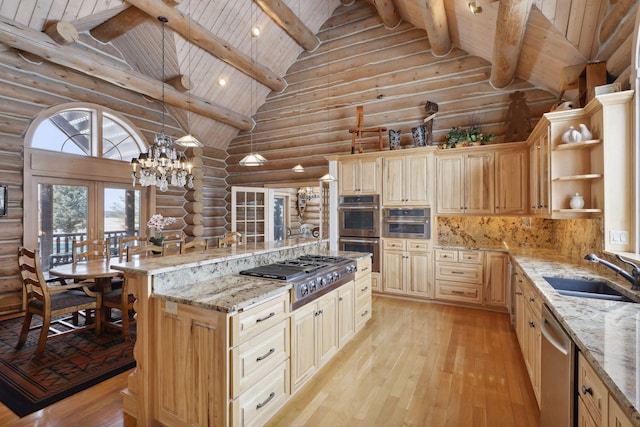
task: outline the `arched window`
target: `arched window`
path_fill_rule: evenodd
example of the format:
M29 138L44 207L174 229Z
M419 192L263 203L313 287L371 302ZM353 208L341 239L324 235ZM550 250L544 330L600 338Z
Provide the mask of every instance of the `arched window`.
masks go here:
M34 119L25 136L25 200L33 204L24 211L24 244L30 247L36 246L40 249L41 263L45 272L50 267L71 261L70 254L71 241L76 240L105 238L109 240L112 256L118 256L118 239L123 236L146 233L145 219L152 208L154 188L134 187L131 177L130 160L146 150L146 141L140 132L121 114L98 105L74 103L54 107L41 113Z
M64 109L47 116L41 120L37 124L31 140L31 147L33 148L71 154L128 161L137 156L143 151L144 147L138 139L129 125L117 116L102 109L82 107Z

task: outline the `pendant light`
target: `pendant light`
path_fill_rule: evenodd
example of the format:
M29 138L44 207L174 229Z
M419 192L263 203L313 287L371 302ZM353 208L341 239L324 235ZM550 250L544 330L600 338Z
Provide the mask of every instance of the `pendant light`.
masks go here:
M193 188L192 164L187 159L183 153L176 150L173 140L165 132L165 25L169 20L165 17L159 15L158 19L162 24L162 94L161 98L162 112L162 124L161 133L155 136L153 145L149 147L148 152L140 153L139 157L131 159L133 185L135 186L137 180L141 186L150 186L154 185L161 191L167 191L169 186L184 187L186 184L189 188ZM140 168L139 174L136 173L139 166Z
M261 166L268 160L258 153L253 153L253 131L255 128L255 120L253 126L250 132L250 153L240 160L239 164L242 166L252 167L257 166ZM250 46L253 69L253 73L255 76L255 66L257 59L257 38L260 34L259 27L252 24L254 23L253 14L254 6L252 1L251 3L251 13L252 17L251 40ZM255 96L254 91L254 84L258 85L254 77L250 77L250 85L251 107L252 113L254 110L254 100ZM253 52L254 40L255 38L256 50L255 59Z
M191 111L190 107L191 103L191 92L192 88L190 86L188 93L188 106L187 119L188 133L175 141L176 143L185 148L203 147L203 144L196 138L191 134ZM189 80L191 77L191 47L192 43L191 38L191 19L190 6L191 0L189 0L188 9L188 38L187 42L189 43L187 56L188 64L188 72Z

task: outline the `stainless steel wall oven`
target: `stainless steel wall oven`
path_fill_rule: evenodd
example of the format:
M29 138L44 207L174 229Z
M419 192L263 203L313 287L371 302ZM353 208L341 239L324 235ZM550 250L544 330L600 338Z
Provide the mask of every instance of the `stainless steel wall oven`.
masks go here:
M387 208L383 210L383 222L382 237L427 239L431 239L431 224L430 217L431 213L430 208L422 207L410 208Z
M380 237L379 226L379 195L367 195L365 196L341 196L339 202L338 208L339 220L339 235L351 237L369 237L376 238Z
M340 237L338 243L338 249L341 251L372 253L372 272L380 272L380 249L381 243L379 238L370 238L348 237Z

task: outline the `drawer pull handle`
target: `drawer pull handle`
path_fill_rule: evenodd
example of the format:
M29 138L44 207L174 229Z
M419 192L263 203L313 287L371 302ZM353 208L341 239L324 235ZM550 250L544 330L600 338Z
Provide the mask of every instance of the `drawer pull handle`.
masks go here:
M360 292L364 292L368 290L368 286L366 286L360 290L362 291Z
M275 312L271 312L270 314L265 317L257 319L256 322L257 323L259 323L268 320L270 318L275 316Z
M361 271L363 272L368 270L370 268L368 267L364 267Z
M515 292L516 295L521 296L524 294L521 292Z
M366 310L361 314L361 318L362 317L366 316L369 312L370 311Z
M589 394L593 396L593 392L591 387L586 388L583 384L581 388L583 394Z
M275 352L275 348L271 348L268 353L265 354L256 358L257 363L258 362L261 361L265 359L271 355Z
M339 297L339 301L343 301L343 297Z
M531 328L535 328L535 323L531 321L530 320L529 325Z
M450 273L455 274L466 274L463 272L457 271L453 271Z
M530 297L529 300L531 302L535 302L535 298L534 297Z
M266 400L256 405L256 409L260 409L262 408L270 402L275 396L275 392L271 392Z
M464 295L465 293L464 291L452 290L451 291L452 294Z
M316 312L315 315L316 316L322 315L323 314L323 310L320 310Z

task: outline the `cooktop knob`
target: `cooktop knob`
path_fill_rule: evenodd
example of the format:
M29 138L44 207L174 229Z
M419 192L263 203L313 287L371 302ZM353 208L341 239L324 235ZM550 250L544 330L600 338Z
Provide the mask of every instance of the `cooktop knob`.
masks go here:
M306 284L302 284L300 288L300 292L302 296L306 296L307 295L309 291L307 286Z

